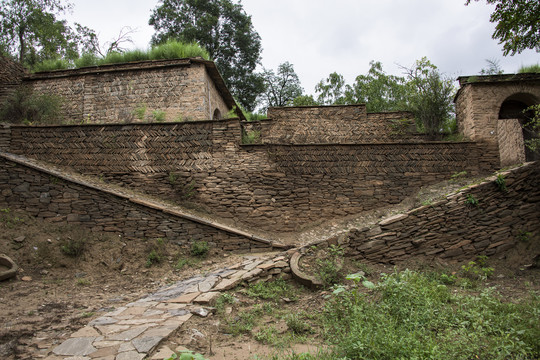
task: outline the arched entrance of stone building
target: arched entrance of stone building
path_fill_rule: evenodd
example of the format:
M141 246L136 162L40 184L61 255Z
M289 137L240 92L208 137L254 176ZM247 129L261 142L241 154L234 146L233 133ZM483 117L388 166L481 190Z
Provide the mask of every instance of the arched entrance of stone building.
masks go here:
M222 116L220 110L216 108L213 114L213 120L221 120L222 118Z
M535 161L540 160L540 153L532 151L525 146L526 141L540 136L532 130L531 127L526 125L534 115L532 111L526 111L527 108L540 102L534 95L523 93L517 93L506 98L501 105L498 116L497 133L501 165L502 167L527 161Z

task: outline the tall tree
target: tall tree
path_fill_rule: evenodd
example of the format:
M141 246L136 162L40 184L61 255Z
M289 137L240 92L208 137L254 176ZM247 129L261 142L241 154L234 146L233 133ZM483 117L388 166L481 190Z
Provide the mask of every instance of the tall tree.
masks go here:
M326 79L322 79L315 87L315 92L319 94L317 100L317 102L323 105L341 105L346 103L344 96L345 86L345 81L344 76L333 71Z
M392 111L403 110L406 108L406 93L405 78L387 74L383 71L381 62L370 61L370 71L365 75L360 75L356 77L355 82L352 86L346 85L345 95L346 103L365 103L368 112Z
M38 62L49 59L62 58L73 60L78 57L80 51L85 45L89 46L90 40L96 34L91 30L76 23L76 30L68 26L65 20L58 20L57 16L70 8L70 4L64 4L59 0L0 0L0 46L3 51L19 59L21 63L31 66Z
M285 106L293 104L294 99L302 95L303 90L300 84L300 81L297 74L295 73L293 65L288 62L286 62L279 65L277 70L277 74L272 70L264 70L263 75L265 87L265 91L263 95L266 107L279 106Z
M260 54L262 50L260 37L253 27L250 16L245 13L241 4L234 3L230 0L161 0L159 5L155 8L148 23L156 29L152 39L152 44L158 44L172 38L187 42L196 41L205 48L216 63L223 77L231 91L243 107L250 111L254 109L257 97L261 94L264 88L262 78L254 72L260 61Z
M490 17L490 22L497 24L492 37L499 40L499 43L503 45L503 55L505 56L509 54L514 55L528 49L534 49L540 53L540 1L536 0L485 0L489 4L495 4L495 8ZM470 4L471 0L467 0L466 5Z

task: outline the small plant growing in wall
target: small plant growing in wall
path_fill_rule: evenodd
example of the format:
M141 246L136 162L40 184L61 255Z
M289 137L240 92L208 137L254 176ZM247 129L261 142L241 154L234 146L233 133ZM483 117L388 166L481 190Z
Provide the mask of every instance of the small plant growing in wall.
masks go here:
M470 206L477 207L479 204L478 200L471 194L467 194L466 198L465 203Z
M146 104L142 104L133 111L133 114L138 120L143 121L145 118L147 110L147 106Z
M410 121L406 118L401 118L403 119L392 119L390 124L391 132L392 135L405 135L410 125Z
M507 192L508 190L506 185L506 181L503 175L499 174L496 179L495 182L496 185L501 192Z
M178 175L177 174L173 172L169 172L168 179L169 183L174 186L176 183L178 179Z
M162 110L157 109L159 110L154 110L152 113L152 118L157 122L161 122L165 121L166 117L166 113Z
M242 144L253 144L260 143L260 131L254 130L246 132L245 131L242 135Z

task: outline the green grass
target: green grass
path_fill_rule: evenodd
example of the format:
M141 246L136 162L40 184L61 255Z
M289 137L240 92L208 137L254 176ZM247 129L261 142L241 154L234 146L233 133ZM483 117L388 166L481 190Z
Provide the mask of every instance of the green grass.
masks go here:
M378 284L368 292L355 290L341 291L328 302L321 318L326 339L335 346L333 351L335 358L360 359L530 359L540 357L540 321L540 295L534 294L519 303L506 303L501 301L494 289L489 288L477 293L464 293L456 292L435 277L412 271L406 270L382 276Z
M112 52L101 58L93 54L84 54L72 63L62 59L54 60L47 60L33 67L33 71L49 71L62 69L77 68L91 66L113 64L152 60L161 60L187 58L201 57L206 60L210 60L210 55L205 49L195 42L189 43L184 43L173 40L153 47L149 50L145 50L137 49L124 52Z
M271 282L262 282L255 284L251 285L245 289L245 292L248 296L258 298L265 300L279 301L282 298L288 298L294 300L297 298L294 292L294 288L287 282L281 279L276 280Z
M536 64L535 64L527 66L522 66L518 71L518 73L540 73L540 64L538 63Z

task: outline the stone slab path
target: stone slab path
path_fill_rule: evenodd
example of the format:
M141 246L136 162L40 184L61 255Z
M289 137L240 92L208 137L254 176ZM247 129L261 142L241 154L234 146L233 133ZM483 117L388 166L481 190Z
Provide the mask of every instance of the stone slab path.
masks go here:
M205 276L198 276L178 282L134 302L129 303L93 320L54 348L46 360L141 360L159 350L151 359L165 359L173 353L168 349L158 349L159 344L176 331L195 314L199 316L206 316L207 307L212 305L222 292L233 288L244 281L267 280L290 272L288 253L283 253L272 257L246 256L244 261L228 268L215 271Z

